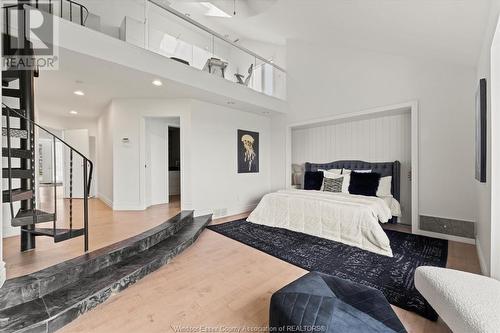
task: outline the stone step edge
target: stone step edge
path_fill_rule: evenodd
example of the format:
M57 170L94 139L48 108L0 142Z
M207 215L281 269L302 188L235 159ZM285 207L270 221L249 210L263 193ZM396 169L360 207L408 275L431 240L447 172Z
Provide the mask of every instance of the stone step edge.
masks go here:
M188 223L193 220L194 211L183 211L159 225L140 234L105 247L27 275L7 280L2 288L0 288L0 310L2 310L42 297L72 283L84 274L91 274L119 262L145 250L174 235Z
M164 257L155 257L145 265L123 276L117 281L89 295L84 299L80 300L72 306L37 323L34 323L27 327L24 327L18 330L8 330L4 331L19 333L24 332L54 332L76 319L83 314L93 309L98 305L103 303L113 296L128 288L149 274L155 271L165 265L195 242L206 227L212 220L212 215L207 215L194 218L191 226L188 226L174 237L181 237L184 233L191 236L176 245L174 252L165 252ZM165 242L171 241L168 238Z

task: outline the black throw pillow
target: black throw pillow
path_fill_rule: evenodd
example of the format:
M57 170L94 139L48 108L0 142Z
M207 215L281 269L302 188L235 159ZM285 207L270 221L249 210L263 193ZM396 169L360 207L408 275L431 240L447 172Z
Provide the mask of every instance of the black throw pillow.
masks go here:
M304 190L320 190L322 186L324 176L322 171L306 171L304 177Z
M368 196L376 196L377 191L379 184L381 176L379 173L362 173L352 172L350 178L349 193L352 194Z

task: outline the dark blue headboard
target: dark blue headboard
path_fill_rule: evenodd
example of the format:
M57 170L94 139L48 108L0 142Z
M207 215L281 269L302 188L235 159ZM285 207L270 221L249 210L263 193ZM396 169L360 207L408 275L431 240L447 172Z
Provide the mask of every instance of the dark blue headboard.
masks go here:
M342 168L354 170L371 170L374 172L381 174L382 177L388 176L392 176L392 181L391 190L393 197L400 202L400 173L401 165L399 161L389 162L381 162L373 163L355 160L345 160L321 164L305 162L305 171L316 171L319 169L329 170L330 169L342 169Z

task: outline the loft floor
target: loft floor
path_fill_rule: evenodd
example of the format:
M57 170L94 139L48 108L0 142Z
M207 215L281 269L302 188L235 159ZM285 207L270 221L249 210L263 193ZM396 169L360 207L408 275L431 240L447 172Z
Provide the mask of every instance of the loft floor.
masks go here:
M180 212L180 196L171 196L169 204L153 206L144 211L114 211L99 199L89 199L89 251L93 251L131 237L159 225ZM20 253L20 237L16 236L3 239L3 254L7 272L7 279L31 273L83 254L83 238L81 237L58 243L54 243L52 238L44 237L37 237L36 250ZM58 227L63 227L69 225L68 210L69 204L67 199L62 198L62 188L58 186ZM53 192L53 187L40 187L41 209L52 212ZM73 203L74 207L74 228L82 226L82 200L75 199ZM52 223L47 224L38 224L37 227L51 227Z
M272 293L306 273L304 270L207 229L201 235L197 242L167 265L146 277L135 285L119 294L109 302L100 305L62 329L61 332L160 332L175 331L176 326L202 327L265 327L268 323L269 302ZM448 267L475 273L479 273L479 263L474 245L453 242L449 242ZM402 309L394 308L409 333L439 333L450 332L446 325L439 321L435 323ZM221 223L247 216L241 215L217 220L212 223ZM404 226L398 230L407 231Z

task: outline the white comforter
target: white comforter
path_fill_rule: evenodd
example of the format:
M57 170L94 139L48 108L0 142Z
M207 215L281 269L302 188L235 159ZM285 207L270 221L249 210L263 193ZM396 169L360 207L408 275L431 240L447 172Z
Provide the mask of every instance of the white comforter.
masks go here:
M360 196L342 193L335 193L318 191L286 190L265 195L255 210L250 214L247 221L268 226L283 228L324 238L350 245L379 254L393 257L389 239L378 222L386 223L392 217L390 209L385 201L377 197Z

